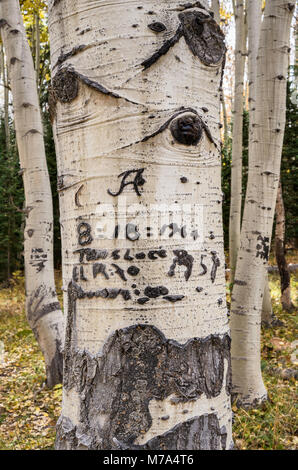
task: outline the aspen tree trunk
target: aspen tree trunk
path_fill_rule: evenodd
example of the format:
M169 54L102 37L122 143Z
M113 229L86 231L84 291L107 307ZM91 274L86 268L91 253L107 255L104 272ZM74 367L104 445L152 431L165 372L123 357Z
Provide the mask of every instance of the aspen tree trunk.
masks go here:
M275 240L275 253L280 276L281 292L281 300L282 308L290 313L294 307L291 301L290 280L290 274L287 263L285 255L285 213L283 200L282 193L282 189L281 182L279 182L276 204L276 217Z
M62 414L57 425L56 449L227 449L232 446L229 386L229 330L226 307L221 203L219 121L219 89L225 46L222 32L201 2L183 5L178 1L154 0L139 2L66 0L49 2L49 23L52 71L52 112L58 162L62 238L63 284L67 289L64 303L68 305ZM180 222L176 211L184 204L190 206L198 201L204 213L201 225ZM173 212L171 223L155 225L153 214L162 207ZM125 204L141 214L126 218ZM104 235L105 226L112 227L111 237Z
M246 2L247 27L248 31L248 49L247 53L248 57L248 76L249 96L248 100L249 106L249 142L248 149L249 160L258 159L257 155L253 153L252 140L254 117L255 110L258 105L262 107L262 103L256 103L257 61L257 57L261 24L262 8L262 0L251 0ZM268 327L271 323L273 318L273 314L269 284L268 275L267 271L265 271L265 284L262 309L262 323ZM252 166L255 163L251 162Z
M62 343L63 319L55 288L53 262L53 223L52 198L47 166L43 139L41 118L37 93L35 73L31 53L26 37L18 0L1 0L0 5L0 20L1 32L10 73L10 78L13 100L16 135L25 193L26 209L26 224L24 232L24 246L27 318L45 357L47 381L49 388L62 381L62 358L61 347Z
M256 158L252 158L249 162L248 180L241 234L241 243L238 256L231 307L232 359L233 393L238 397L238 404L247 407L256 405L266 399L267 395L260 370L260 335L261 313L264 289L265 271L268 261L274 213L279 177L281 156L285 122L287 61L289 42L289 33L294 4L283 0L271 0L266 3L263 23L261 29L257 63L256 102L263 105L257 106L253 117L252 132L252 151Z
M246 40L244 16L244 0L236 0L235 5L235 73L234 98L233 117L232 148L231 177L231 191L230 208L229 231L229 253L231 273L231 282L233 282L235 273L236 263L240 242L241 217L242 195L242 153L243 131L243 95L244 87L245 45Z
M10 140L9 119L9 90L8 85L9 87L8 78L8 71L5 62L5 60L3 46L1 43L1 68L4 90L4 118L5 138L5 142L7 154L9 152L10 148Z

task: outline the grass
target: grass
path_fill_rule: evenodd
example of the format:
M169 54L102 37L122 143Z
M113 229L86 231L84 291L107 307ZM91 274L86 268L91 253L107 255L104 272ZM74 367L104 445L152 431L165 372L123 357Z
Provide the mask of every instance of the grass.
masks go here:
M59 384L51 391L44 386L45 371L43 359L32 332L28 326L24 312L24 281L20 273L16 273L11 286L0 291L0 450L53 449L55 437L55 425L60 413L62 388ZM285 326L262 330L262 365L264 381L269 395L269 401L261 407L247 411L233 406L234 416L233 435L237 449L294 449L298 448L297 423L296 384L294 379L284 380L269 373L272 367L284 368L293 367L293 345L297 324L297 312L290 314L282 311L279 300L280 294L278 274L270 274L270 283L273 308L275 313ZM297 276L291 275L292 298L297 290ZM294 258L290 262L297 262Z

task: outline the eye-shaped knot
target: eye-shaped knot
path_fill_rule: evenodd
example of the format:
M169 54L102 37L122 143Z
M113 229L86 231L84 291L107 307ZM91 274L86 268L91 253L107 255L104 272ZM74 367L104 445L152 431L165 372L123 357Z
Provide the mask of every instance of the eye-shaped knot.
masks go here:
M173 136L179 143L190 146L191 145L196 145L200 140L202 136L203 127L200 118L197 116L188 114L177 118L173 120L170 126L170 129Z
M148 28L157 33L165 31L167 29L165 25L163 23L159 22L154 22L150 24L149 23Z

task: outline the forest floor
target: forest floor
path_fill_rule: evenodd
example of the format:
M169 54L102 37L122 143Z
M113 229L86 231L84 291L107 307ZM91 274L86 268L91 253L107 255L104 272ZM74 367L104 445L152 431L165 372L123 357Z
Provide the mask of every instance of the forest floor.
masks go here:
M15 273L10 287L0 289L0 450L26 450L53 449L55 437L55 425L60 413L62 386L58 385L49 391L44 384L45 372L43 358L32 332L27 323L24 312L24 280L20 273ZM241 450L264 449L269 450L298 449L296 386L295 378L284 379L280 375L274 375L274 371L297 367L297 346L297 311L289 314L282 310L280 303L279 275L274 273L269 275L273 309L276 316L284 325L262 330L262 367L264 381L268 391L269 399L262 407L249 410L238 409L233 405L234 418L233 435L236 448ZM292 300L297 304L298 271L291 275ZM297 263L297 255L287 256L288 262ZM61 289L58 294L61 300ZM57 278L59 286L59 272Z

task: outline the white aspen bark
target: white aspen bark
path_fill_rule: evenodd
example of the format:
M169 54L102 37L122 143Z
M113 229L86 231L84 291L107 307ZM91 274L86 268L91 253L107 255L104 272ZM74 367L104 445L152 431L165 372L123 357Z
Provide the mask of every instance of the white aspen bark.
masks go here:
M179 1L154 0L118 2L65 0L49 2L49 24L52 71L52 115L58 163L62 239L63 283L68 314L67 320L62 414L58 422L56 448L61 449L224 449L232 446L229 386L229 331L226 306L221 202L219 120L219 90L225 48L221 31L201 2L184 5ZM195 219L181 222L178 211L184 205L191 206L198 201L203 210L203 218L196 234ZM156 225L153 214L162 207L173 212L170 223ZM112 227L111 237L104 235L104 226ZM126 207L139 212L126 218Z
M231 273L231 282L233 282L235 273L236 263L240 242L241 217L242 197L242 153L243 131L243 103L245 54L246 46L246 41L244 15L244 0L236 0L235 5L235 74L234 96L233 117L232 148L231 177L230 219L229 217L229 254Z
M276 217L275 240L275 250L276 258L280 276L281 294L281 300L282 308L290 313L294 307L291 299L290 278L290 274L287 263L285 255L285 212L282 194L282 189L281 182L279 182L276 204Z
M36 84L36 79L31 52L26 37L18 0L1 0L0 5L0 28L10 73L10 78L13 100L16 136L25 192L26 210L26 223L24 234L25 279L26 287L26 310L28 321L44 354L46 367L47 383L49 387L61 382L62 376L62 356L61 349L62 343L63 317L56 294L54 278L53 259L53 223L52 200L50 184L46 162L41 119Z
M262 104L256 102L256 97L257 65L257 57L261 25L262 11L262 0L251 0L246 2L247 30L248 28L248 49L247 53L248 57L248 67L247 65L248 73L248 81L249 95L248 99L249 109L249 133L248 156L249 160L258 159L258 155L254 155L252 149L252 138L255 110L257 105L262 106ZM262 323L267 326L271 324L273 317L272 305L267 271L265 274L265 284L262 309ZM255 164L251 160L251 165Z
M233 392L238 400L238 404L247 407L256 405L266 399L267 393L262 378L260 366L260 335L261 313L264 289L265 271L268 261L274 213L279 177L281 156L285 122L287 60L289 49L289 33L294 4L283 0L271 0L266 3L263 22L261 28L257 62L256 101L257 105L254 115L252 139L252 154L258 156L249 161L248 181L241 234L241 244L239 249L231 307L232 355Z
M8 85L9 87L8 79L8 75L7 66L6 68L4 53L3 46L1 43L1 69L3 82L4 92L4 119L5 137L6 151L9 152L10 148L10 140L9 119L9 92Z

